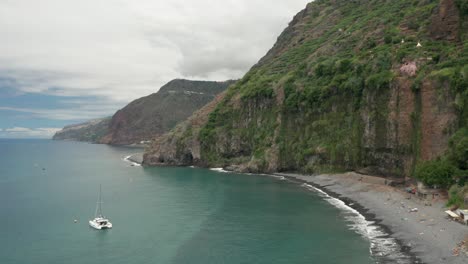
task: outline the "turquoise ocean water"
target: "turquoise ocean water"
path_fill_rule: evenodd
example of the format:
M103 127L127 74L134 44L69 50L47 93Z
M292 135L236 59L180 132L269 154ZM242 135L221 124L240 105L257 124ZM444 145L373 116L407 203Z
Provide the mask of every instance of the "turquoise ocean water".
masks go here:
M134 167L122 159L139 149L46 140L0 140L0 264L25 263L70 263L126 263L198 263L202 264L217 263L336 263L357 264L376 263L376 259L370 255L370 240L353 229L344 211L332 205L317 193L302 187L298 184L263 176L234 174L194 168L152 168ZM103 188L103 213L112 220L114 228L106 231L95 231L88 226L88 220L93 217L100 183Z

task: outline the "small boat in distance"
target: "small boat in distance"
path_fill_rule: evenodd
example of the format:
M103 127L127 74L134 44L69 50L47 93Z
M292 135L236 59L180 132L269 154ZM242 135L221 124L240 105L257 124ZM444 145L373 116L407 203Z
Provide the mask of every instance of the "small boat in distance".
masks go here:
M101 189L101 185L100 185L98 201L96 206L95 217L95 218L89 221L89 225L94 228L99 230L112 228L112 223L106 218L102 215L102 206Z

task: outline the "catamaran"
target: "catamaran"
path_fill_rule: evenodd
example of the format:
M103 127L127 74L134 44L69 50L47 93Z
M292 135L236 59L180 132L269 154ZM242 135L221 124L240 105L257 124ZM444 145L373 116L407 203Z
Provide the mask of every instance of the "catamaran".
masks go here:
M99 230L112 228L112 224L108 219L103 216L102 211L102 206L101 189L101 185L100 185L98 201L96 206L95 217L95 218L89 221L89 225L94 228Z

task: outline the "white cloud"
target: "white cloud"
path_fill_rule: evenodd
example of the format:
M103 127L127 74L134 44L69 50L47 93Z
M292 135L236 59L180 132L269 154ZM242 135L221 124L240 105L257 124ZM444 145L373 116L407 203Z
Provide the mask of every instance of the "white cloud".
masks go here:
M240 77L265 54L295 13L304 8L308 0L224 0L196 0L192 1L174 0L98 0L1 0L0 5L0 33L2 37L0 44L0 77L12 78L22 91L68 96L102 96L121 103L155 92L161 85L174 78L214 79L221 80Z
M55 109L26 108L12 107L1 107L0 105L0 110L12 111L16 112L29 113L34 117L41 118L59 120L77 120L92 119L104 117L112 115L115 108L111 106L105 107L91 105L87 107Z
M21 127L15 127L11 128L6 128L5 130L6 132L15 133L19 133L26 132L30 131L30 129Z
M0 129L0 138L51 138L56 132L60 130L60 128L32 128L18 127L14 127L12 128Z

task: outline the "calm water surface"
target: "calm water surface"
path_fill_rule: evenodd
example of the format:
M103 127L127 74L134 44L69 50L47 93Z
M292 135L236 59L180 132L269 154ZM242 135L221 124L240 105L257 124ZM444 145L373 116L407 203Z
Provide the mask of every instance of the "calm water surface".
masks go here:
M358 264L375 263L370 256L368 240L349 228L342 211L332 206L316 194L294 184L268 177L215 172L204 169L178 168L151 168L133 167L122 158L140 150L101 145L43 140L0 140L0 264L19 263L81 263L134 263L198 263L202 264L237 263L335 263ZM103 187L103 213L113 221L114 229L105 231L97 231L88 227L88 220L93 217L100 183Z

